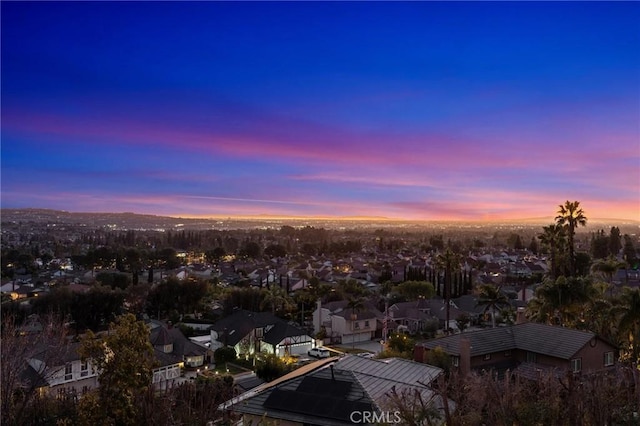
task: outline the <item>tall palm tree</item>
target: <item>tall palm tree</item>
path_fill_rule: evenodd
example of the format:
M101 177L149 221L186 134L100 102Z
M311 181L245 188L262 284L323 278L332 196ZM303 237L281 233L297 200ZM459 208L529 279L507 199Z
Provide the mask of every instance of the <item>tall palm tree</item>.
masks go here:
M558 215L555 218L557 225L564 226L567 230L570 267L571 276L575 276L575 250L574 243L575 231L578 226L586 226L587 219L582 208L580 208L580 202L567 200L564 205L559 205Z
M564 249L566 243L565 236L564 227L557 224L554 224L543 227L543 233L538 235L538 237L543 245L549 253L551 264L551 276L554 280L558 276L559 262L559 255Z
M446 306L446 316L445 331L449 335L450 309L451 292L453 273L460 269L461 259L460 255L454 252L449 248L447 248L444 253L439 254L436 259L436 264L438 268L444 270L444 280L445 278L444 294Z
M360 297L355 297L353 298L349 298L347 307L352 310L351 311L351 315L353 320L357 319L357 315L361 312L364 307L364 299Z
M491 312L492 326L494 329L496 325L495 320L495 312L503 306L508 305L508 298L502 293L498 287L490 284L487 284L480 287L480 291L477 306L484 306L484 312Z

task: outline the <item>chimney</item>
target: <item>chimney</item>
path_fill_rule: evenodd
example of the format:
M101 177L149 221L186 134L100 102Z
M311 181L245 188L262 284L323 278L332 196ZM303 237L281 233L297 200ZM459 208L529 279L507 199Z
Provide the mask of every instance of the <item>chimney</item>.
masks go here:
M517 308L516 317L516 324L522 324L527 322L527 319L525 313L525 308L523 307L519 307Z
M462 377L467 376L470 372L470 349L471 351L470 341L465 337L461 337L459 341L459 357L460 355L459 364L459 370Z

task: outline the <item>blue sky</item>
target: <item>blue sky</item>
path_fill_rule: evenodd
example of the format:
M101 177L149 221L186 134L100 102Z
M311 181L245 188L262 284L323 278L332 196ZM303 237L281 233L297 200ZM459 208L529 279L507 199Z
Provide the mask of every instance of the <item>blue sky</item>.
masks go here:
M580 200L589 216L640 219L640 9L638 2L156 2L2 2L2 207L50 207L74 211L121 211L188 216L380 216L403 219L491 219L552 216L564 200Z

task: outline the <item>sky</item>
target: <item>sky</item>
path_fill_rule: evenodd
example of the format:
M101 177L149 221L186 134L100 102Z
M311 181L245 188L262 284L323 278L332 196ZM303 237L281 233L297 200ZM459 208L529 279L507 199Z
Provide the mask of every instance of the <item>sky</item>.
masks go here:
M1 204L3 208L48 208L80 212L129 212L188 217L269 216L322 217L378 217L413 220L491 220L552 217L566 200L578 200L589 218L640 219L640 2L154 2L1 2Z

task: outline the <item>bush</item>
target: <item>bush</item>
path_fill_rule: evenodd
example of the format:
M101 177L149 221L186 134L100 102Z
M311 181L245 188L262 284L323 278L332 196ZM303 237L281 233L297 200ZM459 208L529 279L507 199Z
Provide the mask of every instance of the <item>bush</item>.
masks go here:
M222 365L222 364L236 360L237 356L235 349L231 347L222 347L215 350L214 355L214 360L216 365Z
M260 378L268 382L282 376L291 371L291 367L275 355L271 354L266 354L256 369L256 375Z

